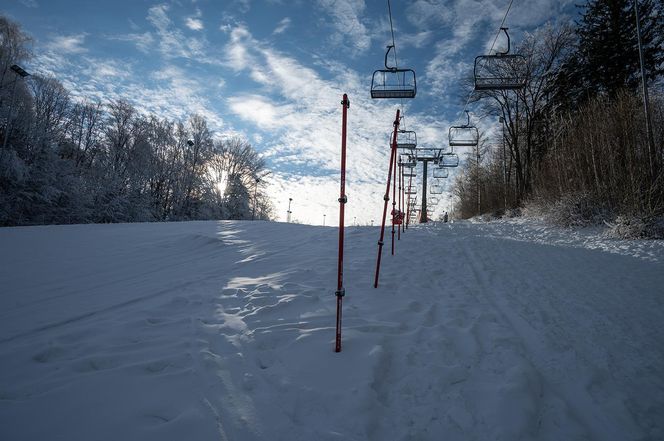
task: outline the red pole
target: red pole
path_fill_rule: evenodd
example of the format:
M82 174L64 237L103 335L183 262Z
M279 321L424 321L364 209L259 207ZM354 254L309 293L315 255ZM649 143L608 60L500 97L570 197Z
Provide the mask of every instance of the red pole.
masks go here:
M382 217L381 232L378 244L378 253L374 284L374 288L378 288L378 283L383 244L386 216L389 198L390 182L392 174L392 168L397 148L396 149L397 141L397 133L399 125L399 118L400 110L397 109L395 122L393 123L394 129L392 140L391 153L386 190L384 197L384 208Z
M392 220L391 225L392 229L391 234L391 255L394 255L395 251L395 226L396 204L396 196L397 166L397 160L398 153L394 155L393 164L393 171L392 194Z
M398 170L397 168L398 176L398 183L399 181L398 190L398 208L399 216L401 216L402 208L402 168L401 161L399 161L398 164ZM398 232L397 239L400 240L401 232L401 226L403 222L401 224L397 224L397 230Z
M340 197L338 200L340 204L339 225L338 271L337 288L335 293L336 297L337 310L336 317L336 329L335 352L341 352L341 332L342 310L342 300L345 294L345 290L343 287L343 259L344 237L344 210L347 199L345 192L346 153L346 143L347 109L351 106L346 93L344 94L341 103L343 107L342 118L342 134L341 157Z
M409 225L410 215L411 210L410 201L410 193L408 196L408 202L406 216L406 227L410 226ZM409 191L410 191L412 183L412 172L411 170L411 175L409 178L409 187L408 185Z
M404 167L402 165L401 170L401 176L402 188L401 197L402 201L401 206L402 210L406 210L405 193L405 179L403 171L404 171ZM405 225L406 223L405 216L402 220L402 225L401 223L402 230L405 234Z

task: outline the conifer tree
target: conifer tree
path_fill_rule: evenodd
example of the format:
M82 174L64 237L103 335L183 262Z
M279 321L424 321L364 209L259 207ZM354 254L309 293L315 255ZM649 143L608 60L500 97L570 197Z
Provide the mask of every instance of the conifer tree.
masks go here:
M565 105L578 104L598 94L614 96L622 89L637 90L640 84L640 69L637 34L634 7L634 0L587 0L582 18L577 24L577 48L567 61L558 79L559 98ZM638 4L640 16L642 43L648 81L664 74L664 18L662 2L657 3L652 0L641 0Z

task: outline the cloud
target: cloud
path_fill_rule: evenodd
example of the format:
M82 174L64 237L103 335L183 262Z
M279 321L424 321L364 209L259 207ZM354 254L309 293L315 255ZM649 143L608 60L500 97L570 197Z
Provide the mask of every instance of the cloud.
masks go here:
M52 51L61 54L79 54L87 52L87 49L83 45L87 34L83 33L81 34L56 36L47 44L47 48Z
M195 31L199 31L204 29L204 27L203 23L200 19L189 17L185 19L185 22L186 26L190 29Z
M291 19L287 17L286 17L279 22L277 26L273 32L274 36L282 33L287 29L289 28L291 23Z
M354 55L358 55L366 52L371 47L371 38L366 27L362 22L361 18L366 6L363 0L318 0L318 5L332 17L332 24L336 31L332 36L331 40L334 45L349 47Z
M152 6L148 11L148 15L147 19L156 29L157 41L160 52L164 58L168 59L182 57L180 58L195 59L202 61L211 60L205 54L205 48L207 45L206 40L192 37L187 38L180 30L174 27L173 23L168 16L169 6L165 4Z
M367 216L382 211L382 200L389 157L389 136L395 114L395 103L369 99L367 78L344 65L327 58L323 64L332 74L332 78L323 78L320 73L292 57L276 49L267 42L258 40L243 25L230 29L230 39L224 51L226 58L225 63L235 71L252 79L264 93L258 94L235 94L227 99L228 107L233 114L252 126L263 138L261 148L274 171L273 184L269 190L277 204L278 215L285 221L286 206L280 205L290 197L294 198L293 217L304 222L321 224L323 212L328 214L327 225L336 223L338 188L339 183L341 96L346 91L350 97L347 162L348 195L351 201L347 208L349 215L368 222ZM432 146L441 146L449 124L434 117L409 113L409 104L405 103L409 127L418 127L418 135Z
M129 42L134 44L138 50L144 53L150 53L155 42L155 38L150 31L142 33L135 33L124 35L117 35L106 37L110 40L124 41Z
M38 8L39 6L36 0L20 0L20 3L29 8Z
M204 29L203 21L201 20L202 14L201 10L197 7L193 15L185 19L185 25L190 29L196 31L200 31Z

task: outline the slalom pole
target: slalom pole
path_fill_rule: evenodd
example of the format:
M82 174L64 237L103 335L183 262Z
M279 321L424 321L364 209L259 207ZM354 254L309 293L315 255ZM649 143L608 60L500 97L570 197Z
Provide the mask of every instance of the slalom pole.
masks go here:
M401 202L402 200L402 173L401 175L402 167L401 162L399 159L397 172L398 174L398 195L397 193L398 201L398 210L399 216L401 216L402 208ZM397 228L398 234L397 239L400 240L401 232L401 224L397 224Z
M384 233L386 220L386 216L389 199L390 182L392 174L392 168L396 151L397 137L397 133L399 125L399 121L400 109L397 109L396 114L396 118L394 124L394 130L392 138L391 153L386 190L384 197L384 207L382 217L381 231L380 238L378 242L378 254L377 261L374 284L374 288L378 287L380 267L382 252L382 248L384 244Z
M401 209L405 211L402 214L402 216L405 216L406 205L405 198L405 181L404 172L404 168L402 165L401 170L401 178L402 186L401 199L402 197ZM401 227L403 232L405 233L405 222L406 224L405 218L402 218L402 222Z
M342 300L345 295L345 290L343 287L343 260L344 238L344 210L347 199L345 191L346 155L347 113L350 103L346 93L344 94L341 103L343 107L342 118L342 133L341 156L340 196L338 200L340 204L339 225L338 269L337 288L335 293L337 310L336 313L336 327L335 352L341 352L341 332L342 310Z
M410 195L409 194L408 199L406 222L406 228L408 228L410 219L411 209L410 199ZM411 175L409 178L409 184L408 188L410 189L412 185L412 172Z
M395 255L395 216L397 215L396 210L396 203L397 205L396 196L397 172L397 160L398 152L394 155L393 164L393 171L392 194L392 218L391 225L392 229L391 234L391 255Z

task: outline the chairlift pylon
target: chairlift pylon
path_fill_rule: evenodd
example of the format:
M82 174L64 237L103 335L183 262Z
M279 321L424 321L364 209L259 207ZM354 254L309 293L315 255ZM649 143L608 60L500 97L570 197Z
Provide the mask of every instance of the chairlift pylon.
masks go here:
M467 118L466 124L457 126L450 126L448 133L449 146L468 146L473 147L478 145L479 137L479 133L477 127L470 124L469 110L465 110Z
M395 45L388 45L384 60L385 69L375 70L372 76L371 91L371 99L384 98L392 99L413 98L416 96L416 80L415 71L411 69L402 69L388 66L388 55Z
M518 54L509 54L510 48L510 38L506 27L501 27L507 38L507 49L503 52L498 52L493 55L480 55L475 58L474 69L474 76L475 90L516 90L524 87L526 80L526 68L527 62L525 56Z

